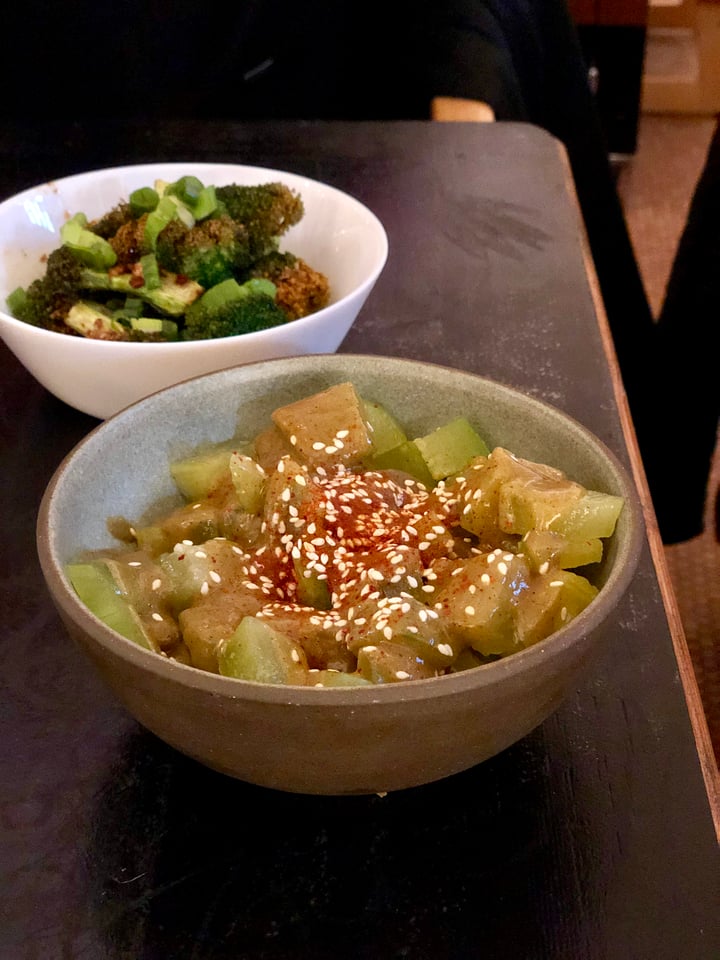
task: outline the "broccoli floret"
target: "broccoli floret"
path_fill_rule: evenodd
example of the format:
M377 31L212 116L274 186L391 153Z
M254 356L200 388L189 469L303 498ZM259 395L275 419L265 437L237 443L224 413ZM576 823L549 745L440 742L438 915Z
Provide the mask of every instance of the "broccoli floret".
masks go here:
M44 276L32 282L24 292L24 296L17 296L17 290L11 296L11 310L16 318L31 324L55 330L62 330L64 319L72 306L80 298L80 288L82 265L68 248L61 246L48 255Z
M277 288L276 302L285 312L289 319L297 319L315 312L325 307L329 300L329 283L326 276L308 265L305 261L291 253L275 251L258 260L253 266L250 272L251 277L269 279Z
M230 278L210 289L191 306L186 313L183 339L188 340L221 338L260 330L276 326L287 321L287 315L274 301L274 286L265 280L252 280L242 285Z
M118 264L129 269L147 250L145 242L145 228L147 221L147 213L136 219L131 218L119 226L116 232L109 237L108 241L116 255Z
M119 204L101 217L87 224L87 228L99 236L109 241L118 231L123 226L134 221L135 217L131 206L127 201Z
M207 289L225 280L237 276L248 268L252 261L248 232L244 226L225 214L199 222L188 228L180 219L173 219L159 234L156 244L156 254L159 265L166 270L188 277Z
M281 236L292 226L300 221L304 213L302 198L285 185L280 183L269 183L264 185L252 186L233 184L216 188L216 197L220 210L224 210L232 219L244 225L249 232L253 260L277 248L277 238Z

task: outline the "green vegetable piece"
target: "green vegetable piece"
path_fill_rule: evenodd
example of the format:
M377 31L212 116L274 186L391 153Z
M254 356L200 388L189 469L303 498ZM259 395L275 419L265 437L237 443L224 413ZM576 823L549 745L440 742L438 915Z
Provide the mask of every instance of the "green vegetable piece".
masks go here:
M549 530L531 530L523 539L522 548L534 569L539 570L545 565L565 569L570 569L601 561L603 553L603 543L598 537L584 540L570 540L565 536Z
M238 451L237 441L228 441L217 445L206 451L171 463L170 472L181 493L187 500L196 501L204 499L223 481L230 478L230 458L233 453Z
M434 480L439 480L460 472L475 457L488 455L490 451L486 443L478 434L465 417L459 417L440 427L426 435L415 439L415 443L420 451Z
M310 672L308 682L311 685L317 687L337 687L372 686L371 681L363 677L359 673L353 672L345 672L338 670L330 670L314 670Z
M129 197L129 202L132 212L135 217L139 217L156 209L160 198L158 192L151 187L142 187L132 192Z
M379 470L398 470L409 474L425 485L429 490L436 484L428 468L427 464L415 442L411 440L407 440L399 445L378 455L372 455L366 459L366 463L369 468Z
M113 316L119 320L130 320L133 318L138 318L142 316L144 307L144 303L141 298L131 297L126 297L122 305L113 310Z
M234 449L230 455L229 464L230 473L240 507L247 512L254 515L261 513L263 505L267 479L267 475L261 466L250 457Z
M66 325L84 337L103 339L127 339L127 332L124 326L114 318L113 314L103 306L89 301L79 301L71 307L64 319Z
M293 559L297 585L297 595L298 603L321 610L328 610L332 607L331 594L327 581L319 578L317 574L305 567L301 559Z
M203 293L203 288L196 282L179 278L171 273L161 273L160 286L149 290L145 285L138 287L134 285L133 274L127 273L110 275L106 272L86 269L82 272L81 283L86 290L108 290L140 297L160 312L173 317L182 317L188 309Z
M178 206L170 197L161 196L155 209L148 214L144 234L145 242L149 250L154 251L158 235L172 219L179 215Z
M91 612L113 630L147 650L157 650L143 628L137 613L134 609L105 562L99 562L70 564L66 568L67 575L80 600L89 608Z
M103 270L113 266L117 260L117 256L108 241L89 230L85 226L87 219L84 214L78 213L61 227L60 234L63 245L69 249L80 262L94 269Z
M529 587L518 599L516 615L516 632L518 640L523 647L541 641L567 624L586 608L598 593L598 589L584 577L567 570L554 570L543 576L532 578Z
M583 497L576 502L560 516L551 521L548 528L562 534L572 540L581 540L595 538L605 538L611 536L614 531L617 520L622 510L624 501L622 497L591 490L587 490Z
M14 315L21 313L28 302L28 296L26 291L23 287L18 287L9 294L6 301L6 304L10 313Z
M196 177L191 175L187 175L182 177L176 182L168 184L165 189L165 195L172 195L176 196L184 203L191 207L195 205L204 188L202 182Z
M130 320L131 329L139 333L153 337L155 339L161 339L169 341L178 340L178 326L176 322L163 318L133 317Z
M192 206L193 213L197 221L205 219L217 210L218 204L214 186L208 186L203 188Z
M222 644L218 653L219 672L225 676L265 683L305 685L308 679L306 657L301 647L260 619L245 616L231 637Z
M151 253L141 256L140 261L145 289L149 291L155 290L161 287L161 277L156 255Z
M235 279L230 278L215 285L203 293L188 312L191 316L199 312L212 312L229 303L246 298L254 293L264 294L270 298L275 298L277 288L270 281L254 279L240 285Z
M371 455L379 455L407 441L407 436L397 420L379 403L361 398L361 408L368 427L368 431L371 439Z

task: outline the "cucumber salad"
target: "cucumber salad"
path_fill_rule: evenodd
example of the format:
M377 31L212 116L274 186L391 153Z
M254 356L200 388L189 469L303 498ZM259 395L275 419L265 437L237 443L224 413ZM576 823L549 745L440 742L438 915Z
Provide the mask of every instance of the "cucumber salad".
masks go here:
M66 571L80 599L111 628L150 651L200 669L250 681L324 687L406 682L476 667L541 641L579 615L599 591L581 571L602 559L604 539L611 536L624 503L621 497L586 488L553 467L520 458L502 446L490 449L469 421L461 416L420 437L409 437L392 412L345 381L275 410L266 429L254 438L218 444L170 464L183 504L146 524L115 516L107 521L120 546L76 559Z

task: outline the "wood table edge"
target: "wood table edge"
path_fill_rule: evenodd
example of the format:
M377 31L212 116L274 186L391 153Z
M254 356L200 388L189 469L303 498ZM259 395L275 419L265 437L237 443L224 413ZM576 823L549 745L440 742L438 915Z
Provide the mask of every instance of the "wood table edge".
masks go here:
M558 140L557 148L562 160L569 195L576 206L584 262L605 354L608 361L614 393L618 407L622 429L645 521L648 542L664 605L702 772L704 779L717 839L720 843L720 773L696 676L693 666L671 578L630 411L596 271L584 225L570 165L564 146Z

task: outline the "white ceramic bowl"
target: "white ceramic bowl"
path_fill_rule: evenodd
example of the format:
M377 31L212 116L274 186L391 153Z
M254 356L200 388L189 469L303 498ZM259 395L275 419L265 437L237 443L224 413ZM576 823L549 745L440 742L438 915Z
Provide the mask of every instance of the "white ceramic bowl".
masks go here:
M336 351L358 314L385 264L388 248L386 232L377 217L358 200L326 184L286 172L261 167L206 163L158 163L105 169L67 177L30 188L0 204L0 336L29 372L51 393L78 410L103 419L155 391L188 378L252 361L304 354L331 353ZM60 244L59 229L67 217L82 210L90 219L106 212L140 186L151 185L155 179L174 180L185 174L196 176L206 184L221 185L235 182L252 185L279 180L302 195L305 217L283 237L281 248L290 250L327 275L331 288L331 304L311 316L263 331L214 340L167 343L138 343L97 341L47 331L16 320L7 312L6 298L17 286L26 286L44 271L42 258Z

